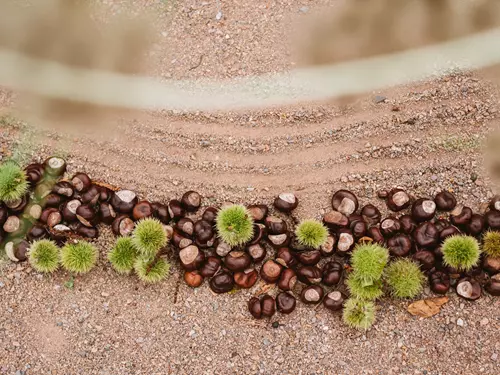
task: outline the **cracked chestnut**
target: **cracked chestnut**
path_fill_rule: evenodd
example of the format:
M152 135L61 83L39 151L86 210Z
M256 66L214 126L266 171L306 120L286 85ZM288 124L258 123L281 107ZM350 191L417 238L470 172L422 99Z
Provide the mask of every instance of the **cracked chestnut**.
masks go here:
M328 293L323 300L323 305L328 309L331 311L338 311L342 310L344 303L346 299L346 296L344 295L339 291L333 291L329 293Z
M57 194L70 198L72 197L74 193L74 189L72 184L69 182L65 181L61 181L59 182L58 182L53 186L52 191L53 193Z
M468 300L476 300L481 297L482 291L481 285L475 280L471 278L466 277L459 280L456 286L456 291L459 296Z
M257 244L263 239L267 232L266 227L262 224L258 223L254 223L253 228L253 235L252 239L247 243L250 245Z
M327 257L333 255L335 249L336 241L336 237L332 235L328 235L327 238L326 242L322 245L321 245L319 251L320 249L321 254L323 257Z
M269 259L263 265L260 270L260 275L262 279L268 283L274 283L279 280L281 273L283 269L283 266L273 260Z
M81 198L82 203L87 204L95 205L99 200L101 193L100 189L95 185L91 185L91 187L85 192L81 194Z
M438 210L441 211L447 211L445 212L451 211L456 207L457 203L455 196L451 193L447 191L442 191L435 196L434 201Z
M295 256L295 255L289 248L283 247L284 248L279 248L277 252L275 261L285 267L293 268L297 266L298 262Z
M297 197L292 193L280 193L279 196L275 198L274 203L274 207L278 210L285 213L289 213L295 209L298 205L299 202Z
M281 292L277 295L276 299L276 303L277 309L280 313L284 314L288 314L294 311L294 310L296 306L296 300L294 296L287 292Z
M398 212L405 209L409 207L411 203L410 196L402 189L397 188L391 190L388 194L386 200L387 207L394 212Z
M308 304L315 304L320 303L324 296L324 289L317 285L311 285L304 288L301 293L301 299L303 303Z
M312 284L317 284L321 282L322 278L322 273L320 269L316 266L304 266L297 269L296 272L298 279L302 282L309 285Z
M199 208L201 206L201 202L202 200L201 196L198 192L194 191L189 191L185 193L184 193L181 199L181 204L184 209L189 212L196 212Z
M82 204L76 210L76 216L79 222L83 224L88 227L91 227L96 225L98 221L98 217L96 208L93 206L85 204L86 205Z
M189 271L193 271L201 268L205 260L205 256L204 252L200 250L197 246L193 245L189 245L179 251L179 256L181 265L185 270Z
M283 234L273 235L268 235L268 239L271 244L274 248L286 247L289 245L290 241L290 236L287 232Z
M234 286L234 281L233 277L229 272L225 270L221 270L221 271L210 279L209 285L212 291L219 294L228 292L232 290Z
M132 219L126 215L122 215L124 214L118 216L113 220L112 225L112 229L113 233L117 236L127 236L132 233L135 227L135 225Z
M40 217L40 221L50 227L52 227L62 222L62 216L60 212L57 209L53 208L48 208L44 210L43 210L41 215Z
M247 289L252 287L256 282L258 278L258 272L253 268L249 268L242 271L236 272L234 275L234 279L236 286L237 284L240 288L244 288Z
M91 180L87 174L83 173L80 172L75 174L72 179L71 182L74 188L77 192L82 193L86 192L91 186L92 185Z
M216 254L221 257L225 257L231 250L231 246L226 243L221 241L222 242L219 242L216 248Z
M251 257L244 251L233 250L226 255L224 259L224 263L227 269L234 272L242 271L249 267L251 263Z
M99 205L99 214L100 220L104 223L108 225L112 224L117 215L114 209L111 204L107 202L104 202Z
M338 231L337 252L340 254L346 254L355 247L355 240L353 235L351 231L347 229L342 229Z

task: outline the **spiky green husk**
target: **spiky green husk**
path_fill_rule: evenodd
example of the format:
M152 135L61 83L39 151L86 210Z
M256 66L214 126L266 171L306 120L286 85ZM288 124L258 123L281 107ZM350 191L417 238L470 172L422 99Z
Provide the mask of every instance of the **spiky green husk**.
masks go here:
M253 235L253 220L247 209L242 205L230 205L219 210L216 220L216 229L217 227L219 237L225 242L231 246L236 246L241 245L249 241Z
M61 263L66 270L76 273L87 273L95 266L98 256L98 249L93 245L85 241L79 241L74 243L67 242L61 250Z
M375 320L375 315L376 309L374 303L369 301L365 301L353 298L349 298L346 302L344 306L343 313L343 320L349 327L363 330L367 330L371 327Z
M114 269L119 273L129 273L133 269L136 258L138 253L130 237L121 237L117 239L114 247L111 250L108 255L108 259L111 263Z
M59 263L60 259L58 246L52 241L43 239L34 242L30 245L28 256L30 265L36 270L40 272L49 273L53 272L59 267Z
M424 275L416 263L407 259L399 259L389 264L385 271L385 279L393 296L399 298L412 298L418 295L423 290L423 283L425 279Z
M483 251L489 256L495 258L500 258L500 232L496 231L489 231L487 232L486 232L483 238Z
M132 241L141 256L146 259L153 259L161 248L167 244L168 240L164 228L159 220L151 218L146 218L145 219L138 221L132 234Z
M472 236L457 235L449 237L445 240L442 246L443 258L444 265L450 266L459 270L468 270L477 265L480 255L480 247L478 241Z
M387 264L389 259L389 251L385 248L377 244L372 243L366 244L358 245L353 252L351 258L351 264L356 274L356 277L364 284L370 284L375 281L380 279L383 273L384 268Z
M151 261L143 258L139 258L135 260L134 268L136 273L140 280L147 283L156 283L161 281L166 278L169 272L170 268L170 264L163 259L159 259Z
M316 220L303 220L297 227L295 233L297 239L302 245L310 247L316 249L324 245L327 240L328 234L328 229L320 222Z
M22 198L28 189L28 184L25 172L15 163L11 161L5 163L0 166L0 200L5 201L14 201Z
M355 297L359 299L366 300L374 300L379 298L383 295L382 282L381 280L375 280L370 283L364 283L358 276L355 271L348 276L347 285L351 294Z

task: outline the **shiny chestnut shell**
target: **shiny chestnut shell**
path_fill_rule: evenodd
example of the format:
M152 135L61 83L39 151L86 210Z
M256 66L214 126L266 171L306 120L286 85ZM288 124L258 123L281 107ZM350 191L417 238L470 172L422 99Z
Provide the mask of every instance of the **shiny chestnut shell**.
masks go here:
M283 269L283 266L273 260L270 259L265 262L261 268L260 273L261 278L268 283L274 283L279 280L279 278Z
M234 278L235 284L239 286L241 288L245 288L247 289L252 287L256 282L258 278L258 273L255 269L251 268L245 269L247 270L237 272L234 274Z
M325 225L332 229L344 228L348 226L349 225L349 221L348 217L341 213L335 210L334 210L327 212L323 217L323 221Z
M418 251L413 255L413 259L419 264L421 269L424 270L428 270L432 269L435 265L436 256L433 252L426 250L421 250L419 251Z
M390 217L383 219L380 225L380 229L385 238L393 236L401 231L401 224L399 220L393 217Z
M283 314L289 314L294 311L294 310L296 306L296 299L290 293L286 292L281 292L277 295L276 300L276 305L279 312Z
M410 215L403 215L398 219L401 225L401 231L406 234L412 234L415 229L417 226L417 224Z
M332 200L332 208L337 211L347 216L350 216L358 210L359 204L358 200L354 193L347 190L339 190L333 195Z
M316 266L305 266L298 268L296 271L298 279L302 282L308 285L313 284L317 284L321 282L322 277L322 273L320 269Z
M343 265L336 261L332 261L327 263L323 266L322 277L322 283L328 286L332 286L337 285L340 281L342 277L343 271Z
M468 207L458 206L453 210L451 211L450 216L450 221L453 225L458 226L458 227L463 226L469 223L472 217L473 213L471 209Z
M495 210L491 210L486 213L485 216L486 223L488 227L489 228L493 230L500 230L500 211Z
M211 224L215 224L218 212L218 209L214 207L207 207L204 212L202 216L202 220Z
M194 212L198 210L198 209L201 205L201 200L202 200L201 196L198 192L194 191L189 191L185 193L184 194L181 199L181 204L184 209L189 212Z
M274 201L274 207L278 210L285 213L289 213L295 209L298 206L299 202L297 197L292 193L281 193Z
M377 207L372 204L368 204L363 207L361 211L361 215L366 223L371 226L375 225L379 223L381 219L381 215L380 211Z
M457 201L455 197L452 193L446 191L442 191L435 196L434 201L438 210L441 211L451 211L456 207L457 203Z
M294 270L290 268L286 268L281 274L278 282L278 286L281 290L288 291L292 290L296 284L297 278L296 274Z
M234 286L234 280L232 275L228 271L224 271L224 270L217 274L210 280L209 285L212 291L219 294L228 292L232 290Z
M113 220L112 225L112 229L113 233L117 236L126 236L132 233L132 232L135 227L135 225L131 218L126 215L119 215Z
M391 255L399 257L403 257L409 255L409 254L413 248L413 241L408 235L404 234L398 234L388 239L387 246Z
M193 270L195 271L185 271L184 276L184 280L188 286L195 288L200 287L204 280L204 278L198 270Z
M82 193L86 192L91 186L91 180L87 174L83 173L79 172L81 173L76 173L72 178L71 182L77 192Z
M250 266L251 262L251 258L246 252L233 250L234 251L229 252L224 259L224 263L226 268L233 272L242 271L246 269Z
M297 258L301 264L305 265L316 265L321 259L321 254L319 250L310 250L312 251L307 251L298 253Z
M265 218L265 225L267 229L268 233L268 234L275 235L283 234L287 232L287 225L285 221L277 217L273 216L269 216Z
M449 274L446 273L441 271L434 271L436 272L432 272L429 276L429 279L430 287L433 292L437 294L446 294L448 291L450 287L450 279Z
M154 213L154 210L150 202L144 200L139 202L133 207L132 214L132 216L135 221L147 218L152 217Z
M284 247L285 248L279 248L276 255L276 259L274 260L280 264L285 267L293 268L297 266L298 265L298 261L294 253L288 248Z
M205 256L204 252L200 250L197 246L193 245L189 245L179 251L179 257L181 265L185 270L189 271L193 271L197 269L200 269L203 264L205 260Z
M416 244L421 248L430 248L430 249L434 248L438 245L440 240L440 236L439 232L434 224L429 222L424 222L417 227L413 233L413 237Z
M261 300L260 302L262 310L262 316L265 317L271 317L275 314L276 308L276 303L274 299L270 296L268 295L264 295Z
M338 311L342 310L344 303L346 299L346 296L344 295L339 291L332 291L325 296L323 300L323 305L328 309L331 311Z
M410 196L402 189L397 188L391 190L388 194L386 199L387 207L394 212L398 212L409 207L411 203Z
M435 217L436 211L436 204L433 200L422 198L420 198L413 203L411 210L411 215L415 222L419 223L430 220Z
M477 236L481 234L485 229L486 225L486 220L484 216L479 214L473 214L470 221L465 225L464 229L466 233L473 236Z
M254 263L258 263L262 261L266 257L267 253L266 249L261 245L259 244L252 244L254 245L249 245L246 249L246 250L252 259Z
M138 203L138 199L136 195L133 191L129 190L121 190L114 193L110 201L111 204L116 211L122 213L131 213L134 207Z
M316 304L322 301L322 300L324 296L324 290L318 285L309 285L302 290L301 295L301 299L303 303L310 304Z
M260 222L264 221L268 214L268 209L267 205L259 204L255 204L257 205L249 205L247 208L251 216L255 222Z
M211 256L207 257L205 262L201 268L200 273L204 278L208 278L213 277L220 268L222 262L220 258L214 256Z

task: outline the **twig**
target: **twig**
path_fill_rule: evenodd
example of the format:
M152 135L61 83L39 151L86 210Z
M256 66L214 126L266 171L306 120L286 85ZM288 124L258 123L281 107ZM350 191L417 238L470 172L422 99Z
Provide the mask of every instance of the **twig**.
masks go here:
M204 54L200 55L199 62L194 66L189 68L188 71L191 71L196 69L201 65L204 55L202 55Z

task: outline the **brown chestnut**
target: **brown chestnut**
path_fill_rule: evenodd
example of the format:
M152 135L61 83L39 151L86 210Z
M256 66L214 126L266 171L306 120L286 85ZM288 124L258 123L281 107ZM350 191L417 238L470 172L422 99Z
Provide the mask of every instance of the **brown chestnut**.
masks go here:
M79 235L86 238L97 238L98 236L98 231L96 227L89 227L79 223L77 227L76 228L75 232Z
M86 226L89 227L95 226L97 224L98 220L97 212L94 206L84 204L86 205L81 204L76 210L76 216L79 222L80 222Z
M9 216L5 222L3 226L3 230L7 233L15 233L21 230L23 225L23 223L18 216Z
M194 233L197 242L203 245L206 245L214 236L214 232L213 227L211 223L204 220L199 220L194 223Z
M332 205L333 209L347 216L350 216L358 210L359 205L357 197L351 192L347 190L339 190L333 195L332 200Z
M319 250L310 250L312 251L307 251L298 253L297 258L301 264L306 265L316 265L321 259L321 254Z
M304 266L297 269L296 272L298 279L302 282L309 285L312 284L319 284L321 281L322 277L322 273L320 269L316 266Z
M152 205L147 201L144 200L139 202L133 207L132 214L132 216L134 220L140 220L145 218L152 217L154 212Z
M193 240L192 239L187 237L183 234L177 230L173 229L175 230L172 233L172 242L174 246L180 249L182 249L193 244Z
M326 242L322 245L321 244L320 249L321 255L325 257L333 255L335 249L336 241L336 237L332 235L328 235L327 238Z
M52 191L53 193L57 194L70 198L72 197L74 193L74 189L72 184L70 182L64 181L60 181L53 186Z
M500 211L500 195L495 195L490 202L489 206L490 210L493 210Z
M283 247L284 248L279 248L277 252L275 261L285 267L293 268L297 266L298 262L294 254L289 248Z
M408 234L412 234L415 229L417 226L416 222L414 221L410 215L403 215L398 219L401 225L401 229L403 233Z
M42 204L47 207L58 207L64 202L65 198L57 194L51 193L50 193L43 199L43 203Z
M42 180L44 173L44 169L42 165L38 163L34 163L29 165L25 168L26 178L30 186L34 186L39 182Z
M50 227L52 227L62 222L62 216L61 214L57 209L53 208L48 208L41 212L40 221Z
M385 238L390 237L400 232L401 230L401 224L399 220L395 218L391 217L388 217L381 222L380 227L381 231Z
M272 317L275 313L276 309L276 305L275 301L272 297L268 295L264 295L260 301L262 310L262 316L265 317Z
M435 196L434 201L438 210L441 211L451 211L456 207L457 203L455 196L451 193L447 191L442 191Z
M66 164L65 160L59 157L53 156L45 160L43 164L44 169L47 173L48 174L52 176L62 176L66 170Z
M277 295L276 300L276 305L279 312L283 314L288 314L294 311L294 310L296 306L296 299L290 293L286 292L281 292Z
M184 280L189 287L195 288L199 287L203 282L204 278L198 270L195 270L191 271L185 271L184 276Z
M276 248L285 247L289 245L290 241L290 237L288 233L283 233L285 234L272 235L268 235L268 239L272 246Z
M350 222L350 229L353 235L357 240L365 236L367 232L368 227L366 223L363 220L361 216L356 215L356 217L353 217L352 214L349 218Z
M490 256L486 256L483 260L483 264L482 265L484 270L488 272L488 273L492 275L500 272L500 258L495 258Z
M13 240L15 241L10 241L6 243L4 248L5 252L9 259L15 262L22 262L27 260L27 255L29 247L30 246L28 242L24 240L18 241L20 240Z
M292 193L281 193L274 201L274 207L278 210L285 213L288 213L292 211L297 207L299 202L297 197Z
M48 232L51 239L55 241L58 245L63 245L71 235L72 234L72 230L67 226L62 224L58 224L52 228L48 228Z
M221 263L222 263L220 258L214 256L210 256L208 257L207 257L205 262L203 266L201 267L200 272L200 273L203 277L208 278L213 277L221 267Z
M455 226L451 226L451 225L441 230L440 235L440 241L442 242L447 238L452 236L461 234L461 231L457 228Z
M4 201L6 207L8 208L10 212L14 214L18 214L22 212L28 204L30 200L28 193L21 198L16 200L8 201Z
M428 270L432 269L435 265L435 261L436 257L433 252L426 250L421 250L417 252L413 255L413 259L419 264L421 269L424 270Z
M184 269L188 271L192 271L201 268L205 260L205 256L204 252L200 250L196 245L190 245L180 250L179 255L181 265Z
M398 212L409 207L411 203L410 196L402 189L397 188L391 190L388 194L386 199L387 207L394 212Z
M323 218L323 222L330 228L332 229L343 228L347 227L349 224L349 219L343 214L337 211L333 210L325 214Z
M241 288L245 288L247 289L252 287L256 282L258 278L258 272L253 268L249 268L245 270L237 272L234 274L234 278L235 284L239 286Z
M413 203L411 210L411 215L414 220L418 223L430 220L435 217L436 211L436 203L432 200L428 199L420 198Z
M120 236L127 236L132 233L133 229L134 231L135 226L134 222L126 215L119 215L113 220L112 225L112 230L115 235Z
M116 211L122 213L131 213L134 207L138 203L138 199L136 195L133 191L129 190L121 190L114 193L110 201L111 204Z
M108 225L112 224L112 223L116 217L117 216L115 211L111 204L107 202L104 202L99 205L99 217L102 222Z
M450 279L449 274L446 273L441 271L434 271L436 272L432 272L429 276L429 279L430 287L433 292L437 294L446 294L450 287Z
M185 193L184 193L181 199L181 204L184 209L189 212L193 212L197 211L201 204L201 199L202 201L201 195L197 192L193 191L189 191Z
M335 261L332 261L325 264L323 268L322 275L322 282L328 286L332 286L336 285L340 282L342 275L343 271L343 267L340 263Z
M259 319L262 317L262 313L261 302L258 297L253 297L249 300L248 305L248 309L251 314L255 319Z
M289 268L286 268L281 274L278 283L278 287L282 290L289 291L293 289L297 281L297 277L295 271Z
M448 220L443 219L439 219L434 221L433 222L440 233L443 229L444 229L452 225L450 223Z
M62 215L65 221L68 222L76 221L77 219L77 209L83 204L78 200L74 199L65 203L62 208Z
M481 297L482 292L481 285L475 280L471 278L466 277L459 280L456 286L456 291L459 296L468 300L476 300Z
M274 283L278 280L283 269L283 267L278 263L273 260L270 259L265 262L261 268L260 273L261 278L268 283Z
M268 231L268 233L272 235L276 235L283 234L287 232L287 225L285 221L277 217L273 216L269 216L265 218L265 225Z
M247 243L250 245L257 244L263 239L267 232L266 227L262 224L258 223L254 223L253 228L253 235L252 239Z
M188 218L182 217L177 223L175 228L180 232L187 237L191 237L193 235L194 231L194 224L192 220Z
M485 290L490 294L494 296L500 296L500 273L491 277L487 284L485 286Z
M364 221L370 226L371 226L375 225L379 223L381 219L381 215L380 211L377 207L372 204L367 204L362 208L361 213L362 216Z
M464 207L460 205L451 211L450 216L450 220L453 225L458 226L463 226L469 223L471 219L473 213L471 209L468 207Z
M489 228L493 230L500 230L500 211L495 210L491 210L486 213L485 216L486 223L488 227Z
M234 280L232 275L226 270L222 270L222 271L215 275L210 281L209 285L212 291L219 294L228 292L232 290L234 286Z
M151 205L153 209L153 216L159 220L160 220L160 222L164 224L168 224L170 220L169 214L167 206L161 203L157 202L152 202Z
M255 244L247 247L246 250L252 259L254 263L258 263L262 261L265 257L267 253L264 247L259 244Z
M251 205L247 207L251 217L252 217L255 222L262 222L267 217L268 213L268 209L267 205L259 204L255 204L257 205Z
M27 235L27 239L31 241L46 238L48 235L47 231L44 225L43 225L39 223L35 223L28 232Z
M180 201L173 199L175 200L171 200L168 204L168 211L170 218L177 221L178 220L184 216L185 212L183 207L182 206Z
M385 241L385 239L382 233L378 227L370 227L367 232L367 236L373 239L374 242L379 244L383 244Z
M233 250L226 255L224 259L224 263L227 268L231 271L235 272L244 270L250 266L251 262L251 258L246 252L242 251Z
M399 257L403 257L408 255L411 251L413 247L413 242L409 236L405 234L398 234L388 239L387 244L388 249L391 255Z
M324 296L324 291L320 286L316 285L311 285L304 288L301 293L301 301L307 304L315 304L321 302Z
M428 248L432 249L439 245L440 235L436 227L433 223L428 222L424 222L417 227L413 233L413 237L416 244L421 248Z
M486 221L483 215L477 214L472 214L470 222L465 225L464 229L466 233L473 236L477 236L481 234L484 230L486 225Z
M329 293L328 293L323 300L323 305L328 309L331 311L338 311L342 310L346 297L347 296L343 295L340 291L333 291Z
M87 204L95 205L99 200L101 193L101 192L100 188L95 185L91 185L91 187L85 192L81 194L81 199L82 203Z
M355 244L355 240L353 235L351 231L347 229L342 229L338 231L337 252L340 254L345 254L347 253L354 248Z
M218 209L214 207L207 207L204 212L201 219L211 224L215 224L216 218L218 213Z
M222 242L219 242L216 248L216 254L221 257L225 257L231 250L231 246L226 243L221 241Z
M73 176L73 177L71 181L74 188L77 192L82 193L86 192L91 186L91 180L87 174L83 173L78 173Z
M99 193L98 200L98 201L103 202L109 202L109 201L114 193L113 191L108 188L104 186L96 186Z

